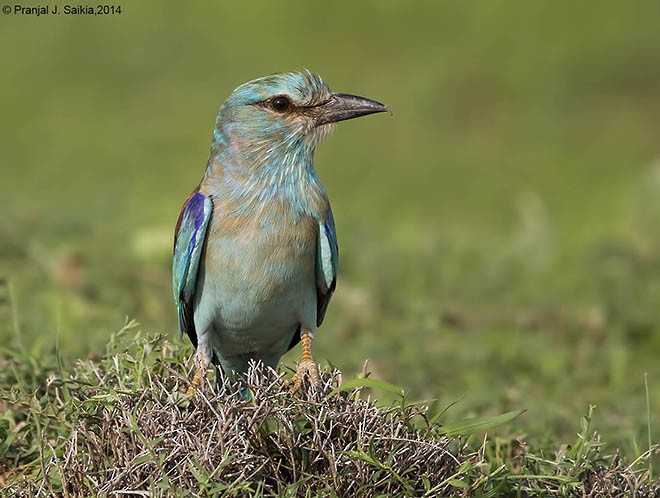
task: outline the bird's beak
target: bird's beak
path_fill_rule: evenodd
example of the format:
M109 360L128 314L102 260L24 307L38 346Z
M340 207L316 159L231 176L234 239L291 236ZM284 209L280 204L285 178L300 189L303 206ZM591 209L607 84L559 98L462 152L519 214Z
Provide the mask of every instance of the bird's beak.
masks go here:
M333 93L331 99L324 104L314 107L315 124L318 126L376 113L389 111L388 107L376 101L366 98L349 94Z

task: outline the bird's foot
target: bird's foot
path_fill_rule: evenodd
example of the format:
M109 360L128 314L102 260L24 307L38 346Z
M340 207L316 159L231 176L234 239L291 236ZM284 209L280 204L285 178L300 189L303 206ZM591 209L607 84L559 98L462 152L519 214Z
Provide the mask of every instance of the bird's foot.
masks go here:
M304 359L299 362L297 366L296 372L293 377L293 378L286 382L291 392L299 391L302 386L303 381L305 377L308 377L313 386L317 386L319 383L319 377L318 368L315 362L311 358L307 359Z
M188 395L194 395L197 389L200 385L202 383L203 375L197 368L195 372L195 373L190 385L187 390L186 393Z
M190 395L194 395L198 388L203 389L204 384L204 380L208 366L210 362L207 355L198 352L195 356L195 372L191 383L186 392L186 394Z
M296 372L291 380L286 383L290 388L290 391L294 392L300 390L302 386L305 377L309 377L310 382L315 389L319 382L319 374L317 366L313 360L311 352L314 334L309 328L302 328L300 334L302 351L301 360L297 366Z

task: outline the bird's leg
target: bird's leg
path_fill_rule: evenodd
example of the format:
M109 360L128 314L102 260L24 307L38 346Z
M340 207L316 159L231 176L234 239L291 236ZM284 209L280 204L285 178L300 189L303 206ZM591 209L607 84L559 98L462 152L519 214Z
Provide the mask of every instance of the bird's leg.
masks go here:
M203 385L206 372L211 361L211 355L206 352L203 347L198 347L195 356L195 374L186 393L187 394L193 395L199 386Z
M301 328L301 342L302 350L301 361L298 363L296 372L291 382L291 390L294 391L300 389L304 376L308 375L313 384L316 385L319 383L319 376L317 367L312 358L311 349L314 336L313 332L309 329L305 328Z

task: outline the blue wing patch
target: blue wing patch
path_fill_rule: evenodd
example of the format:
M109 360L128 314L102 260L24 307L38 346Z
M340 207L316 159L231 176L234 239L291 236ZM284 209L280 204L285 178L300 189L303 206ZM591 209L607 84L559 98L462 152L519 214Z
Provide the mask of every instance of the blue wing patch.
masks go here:
M323 321L330 300L336 286L338 267L338 247L335 226L332 211L329 209L325 219L319 222L319 233L317 243L316 274L317 302L317 326L320 326Z
M196 348L197 340L193 317L193 301L199 266L208 224L212 214L212 199L198 192L194 192L188 199L184 205L178 219L175 237L172 275L174 299L178 309L179 327L180 334L187 333Z

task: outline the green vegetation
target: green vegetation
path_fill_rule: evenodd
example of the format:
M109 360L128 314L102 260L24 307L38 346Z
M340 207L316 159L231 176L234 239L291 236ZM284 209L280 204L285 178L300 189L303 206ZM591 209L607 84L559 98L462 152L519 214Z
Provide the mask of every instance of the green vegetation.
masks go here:
M391 405L379 407L363 393L365 387L400 393L400 388L367 377L341 382L341 373L325 370L317 390L307 385L295 395L285 388L280 374L257 367L249 372L246 380L253 397L244 400L237 385L224 382L218 392L209 382L192 397L182 393L188 382L185 376L184 351L161 336L126 335L130 324L119 334L125 341L113 338L101 360L79 362L72 371L63 371L53 363L40 368L41 379L34 377L30 359L16 355L3 365L3 382L15 385L10 391L0 391L0 401L6 405L6 414L0 421L0 434L6 442L0 446L0 477L10 496L105 496L117 494L160 496L514 496L653 497L660 493L660 482L651 479L647 452L628 465L617 455L603 456L598 436L591 433L591 408L573 445L530 451L522 439L470 439L474 435L515 419L520 412L442 425L443 413L429 418L426 406L413 404L401 393Z
M129 317L140 322L142 330L175 338L176 320L170 293L171 236L178 209L203 172L216 109L233 88L246 79L303 66L323 74L333 89L365 95L389 104L395 114L341 126L317 153L317 168L333 202L341 252L339 286L315 345L315 357L352 377L368 358L371 377L403 387L411 400L428 400L431 416L457 401L443 416L445 423L526 409L523 415L491 432L493 444L501 439L510 453L520 438L534 455L575 440L576 420L596 404L591 427L602 435L604 454L620 453L633 462L656 440L660 419L660 179L660 50L660 3L643 1L586 3L478 2L338 2L314 8L300 0L237 6L221 3L184 6L151 1L123 5L120 17L0 17L0 45L8 48L0 59L0 197L0 358L3 365L20 354L23 390L41 385L54 366L68 372L77 358L99 358L110 334ZM393 393L375 391L382 407L396 398ZM3 392L11 388L11 374L3 368ZM36 457L30 445L20 462ZM285 358L287 366L296 360L296 351Z

